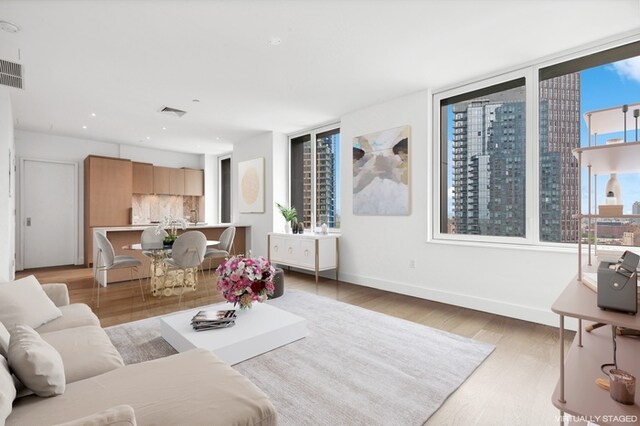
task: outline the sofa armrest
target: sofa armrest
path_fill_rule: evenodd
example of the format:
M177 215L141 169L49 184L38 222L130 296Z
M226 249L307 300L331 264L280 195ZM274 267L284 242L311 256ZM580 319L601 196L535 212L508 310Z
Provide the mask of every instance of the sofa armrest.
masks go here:
M66 284L42 284L43 289L47 295L53 302L57 306L65 306L70 304L68 289Z
M136 426L135 414L133 408L128 405L119 405L78 419L56 425L54 426Z

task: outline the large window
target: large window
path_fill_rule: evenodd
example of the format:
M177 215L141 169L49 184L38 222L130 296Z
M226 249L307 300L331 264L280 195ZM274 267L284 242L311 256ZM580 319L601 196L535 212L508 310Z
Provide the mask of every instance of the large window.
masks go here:
M598 244L640 245L640 222L634 218L578 220L577 213L597 213L597 204L604 204L604 189L610 176L597 176L591 182L599 200L588 204L588 178L586 170L580 170L572 150L578 147L605 143L608 139L638 140L633 108L640 110L640 42L633 42L577 58L532 66L509 74L523 77L504 81L497 77L469 85L470 90L454 89L436 93L434 100L439 107L436 114L437 134L439 138L439 193L435 204L439 225L435 231L436 238L487 241L541 243L574 243L587 236L589 228L597 228ZM636 175L617 176L621 184L624 213L640 213L640 178ZM589 115L595 111L609 108L620 109L619 128L604 135L593 129L589 133ZM622 131L624 117L622 105L628 105L626 134ZM528 170L526 164L535 165L534 170Z
M331 126L290 138L291 205L296 208L298 215L298 221L303 223L306 229L314 229L325 223L331 228L340 228L340 197L339 192L340 186L339 177L340 155L339 147L340 135L340 128Z
M526 179L525 159L526 145L526 110L525 79L521 78L441 100L441 153L446 170L442 175L443 180L441 190L442 207L447 206L442 212L440 229L443 233L487 236L526 237L525 189Z

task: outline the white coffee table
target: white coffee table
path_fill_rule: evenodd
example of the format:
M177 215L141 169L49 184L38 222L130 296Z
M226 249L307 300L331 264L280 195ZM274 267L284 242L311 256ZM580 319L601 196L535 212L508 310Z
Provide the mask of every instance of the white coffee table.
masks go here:
M200 310L219 310L234 309L233 304L225 303L206 306L160 318L162 337L178 351L182 352L195 348L205 348L211 350L219 357L230 365L238 363L308 336L307 321L303 318L272 306L267 303L254 303L251 309L247 310L236 309L237 318L234 326L228 328L195 332L190 324L191 318Z

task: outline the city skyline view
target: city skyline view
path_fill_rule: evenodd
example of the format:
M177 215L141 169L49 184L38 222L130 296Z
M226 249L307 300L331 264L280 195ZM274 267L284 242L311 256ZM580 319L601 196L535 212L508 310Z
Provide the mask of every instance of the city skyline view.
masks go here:
M442 108L447 115L447 193L448 233L525 237L525 163L525 116L524 79L520 79L522 99L500 99L513 97L515 82L510 82L511 88L489 88L473 93ZM578 202L581 195L583 214L588 210L588 178L585 170L578 171L578 164L571 151L578 146L589 146L589 137L587 123L584 118L586 112L640 102L640 57L633 58L580 71L541 79L539 87L539 179L540 240L552 242L576 242L578 237L577 219L572 217L578 212ZM601 231L597 234L602 243L622 244L629 245L640 239L640 232L635 221L618 220L600 221ZM631 214L634 203L640 201L640 178L635 174L618 175L621 186L625 214ZM598 136L597 145L603 145L608 139L623 138L623 115L621 110L620 119L620 132ZM635 140L636 124L631 109L627 114L627 141ZM610 175L596 177L598 191L603 192ZM582 189L578 188L578 173L582 173ZM509 118L505 111L523 112ZM598 193L599 205L604 203L604 194ZM586 235L586 225L582 226L582 236Z

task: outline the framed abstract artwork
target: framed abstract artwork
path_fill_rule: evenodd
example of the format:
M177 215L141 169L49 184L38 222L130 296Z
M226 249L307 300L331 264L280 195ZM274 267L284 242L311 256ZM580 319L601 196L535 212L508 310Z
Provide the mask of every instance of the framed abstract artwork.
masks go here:
M264 200L265 185L264 170L264 157L258 158L238 163L239 201L239 213L264 213L265 209Z
M410 126L407 125L357 137L353 140L353 213L357 215L410 215L410 184L409 180L410 140Z

